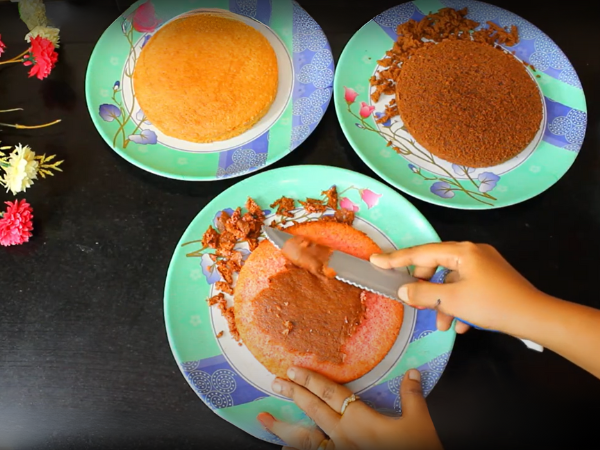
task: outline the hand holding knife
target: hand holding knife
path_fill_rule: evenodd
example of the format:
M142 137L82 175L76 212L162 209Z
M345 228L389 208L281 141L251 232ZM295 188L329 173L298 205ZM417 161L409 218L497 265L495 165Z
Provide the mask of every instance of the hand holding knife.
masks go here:
M404 285L420 281L409 273L408 268L390 269L382 269L369 262L339 251L331 250L326 265L338 280L397 301L402 301L398 296L399 289ZM269 241L279 249L283 249L287 241L295 236L275 228L263 227L264 232ZM436 272L430 282L441 284L445 282L451 271L443 269ZM538 351L543 351L543 347L526 339L521 339L529 348ZM477 329L491 331L496 331L479 327L459 318L455 319Z

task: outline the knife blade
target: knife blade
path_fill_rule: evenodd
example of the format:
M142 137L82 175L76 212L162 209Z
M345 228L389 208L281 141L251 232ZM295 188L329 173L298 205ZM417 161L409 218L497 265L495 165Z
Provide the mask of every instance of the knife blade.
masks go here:
M375 266L369 262L345 253L334 250L327 264L336 274L335 278L343 282L367 291L390 298L397 301L401 301L397 295L399 288L404 285L417 281L417 279L409 274L407 268L397 269L382 269ZM293 235L275 228L267 227L263 227L266 236L269 241L279 249L282 249L286 241L293 237Z
M369 262L340 251L333 250L327 265L336 272L335 279L359 288L403 303L397 295L398 291L403 285L412 283L419 280L410 274L407 268L387 269L378 268ZM292 239L293 235L275 228L263 226L263 231L267 239L276 247L281 250L288 239ZM430 281L442 284L449 271L445 270L437 273ZM520 339L529 348L541 352L544 347L529 340ZM497 331L482 328L459 318L455 319L477 329L488 331Z

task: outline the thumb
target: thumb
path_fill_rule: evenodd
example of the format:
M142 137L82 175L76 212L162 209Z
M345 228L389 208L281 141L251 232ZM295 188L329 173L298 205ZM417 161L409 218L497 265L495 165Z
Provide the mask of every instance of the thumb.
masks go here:
M411 369L405 374L400 391L400 397L403 417L407 417L413 415L420 415L428 412L427 406L423 395L421 383L421 376L419 371L415 369Z
M407 284L401 287L398 292L398 298L412 306L425 308L440 309L441 305L448 302L451 289L451 285L444 285L423 281L419 281L419 282Z

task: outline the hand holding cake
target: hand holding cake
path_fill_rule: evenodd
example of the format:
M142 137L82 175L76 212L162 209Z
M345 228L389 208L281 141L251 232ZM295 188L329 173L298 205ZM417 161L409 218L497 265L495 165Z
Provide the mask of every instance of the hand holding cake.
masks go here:
M267 413L259 413L258 420L264 427L281 438L293 448L308 450L337 450L356 449L369 450L373 449L441 450L442 446L435 430L422 392L420 374L417 370L410 370L404 377L400 391L403 415L400 419L382 415L366 405L345 386L338 385L318 374L304 368L289 368L287 375L291 381L275 380L273 389L290 398L314 420L320 429L303 427L280 421Z

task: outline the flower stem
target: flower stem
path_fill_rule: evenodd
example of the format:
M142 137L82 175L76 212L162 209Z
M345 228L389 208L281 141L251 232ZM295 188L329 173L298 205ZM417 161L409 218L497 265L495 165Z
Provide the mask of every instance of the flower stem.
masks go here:
M357 190L359 189L353 186L353 185L349 187L342 191L338 193L338 196L342 195L348 191L351 190L355 189Z
M404 156L411 155L421 160L432 164L445 173L449 178L443 178L439 177L433 178L429 178L419 172L418 174L426 181L432 181L439 180L455 186L458 189L449 189L455 191L460 191L464 193L468 196L477 201L490 206L493 205L475 196L480 196L492 200L498 200L487 193L471 191L467 189L445 168L436 162L432 154L428 155L417 147L415 143L410 141L403 136L398 135L396 131L389 129L392 133L391 137L386 133L379 129L375 129L362 118L355 114L351 109L350 105L348 105L348 112L353 116L358 119L366 130L374 132L378 134L385 140L390 142L393 140L404 141L406 146L409 143L416 152L409 150L411 149L405 148L406 153L400 152ZM464 171L467 177L477 189L479 187L469 174L467 170Z
M0 62L0 65L13 63L17 63L24 62L24 59L21 59L17 60L9 60Z
M9 61L19 60L23 60L23 57L28 53L30 49L28 49L26 50L17 56L13 58L10 60Z
M127 148L128 144L131 142L129 139L125 139L125 127L132 117L133 113L133 103L131 107L127 112L128 112L126 119L124 116L123 122L121 127L121 131L123 135L123 148ZM133 53L133 68L137 64L137 59L134 42L133 41L133 26L126 36L126 38L130 46L130 48ZM133 77L130 75L126 75L129 79L132 92L133 92ZM140 127L142 123L141 121L136 127L132 134L136 134Z
M0 113L11 112L19 111L23 111L23 108L13 108L15 109L1 110L0 109Z
M132 134L133 135L135 135L140 128L140 127L142 124L142 122L141 122L139 123L138 123ZM127 148L128 144L131 142L130 139L126 139L124 142L124 148ZM131 118L131 113L130 116ZM123 131L124 133L124 130Z
M59 119L52 122L40 125L30 126L23 125L17 124L10 124L0 123L0 126L11 127L11 128L22 129L38 129L48 127L57 124L62 121Z
M113 142L113 146L116 147L117 138L123 129L125 124L125 122L121 122L118 118L115 117L115 121L119 124L119 128L115 134L114 137ZM125 135L123 131L123 141L125 141Z
M124 143L126 138L124 129L125 123L125 122L121 123L121 122L117 120L120 126L115 135L113 142L113 146L116 146L116 141L118 136L122 131L123 139ZM114 103L120 108L123 119L124 121L125 119L125 111L121 104L121 103L116 97L117 91L113 91L113 95L112 98Z
M182 247L193 244L197 243L201 243L203 241L201 240L195 240L197 241L192 241L182 244ZM200 250L205 250L206 248L207 247L204 247Z
M483 195L472 191L466 190L468 189L463 188L462 191L463 192L467 195L473 199L489 206L491 206L494 204L485 201L481 199L474 196L475 195Z
M468 171L468 168L464 167L463 168L464 173L467 177L477 189L478 188L480 187L477 184L470 175Z

